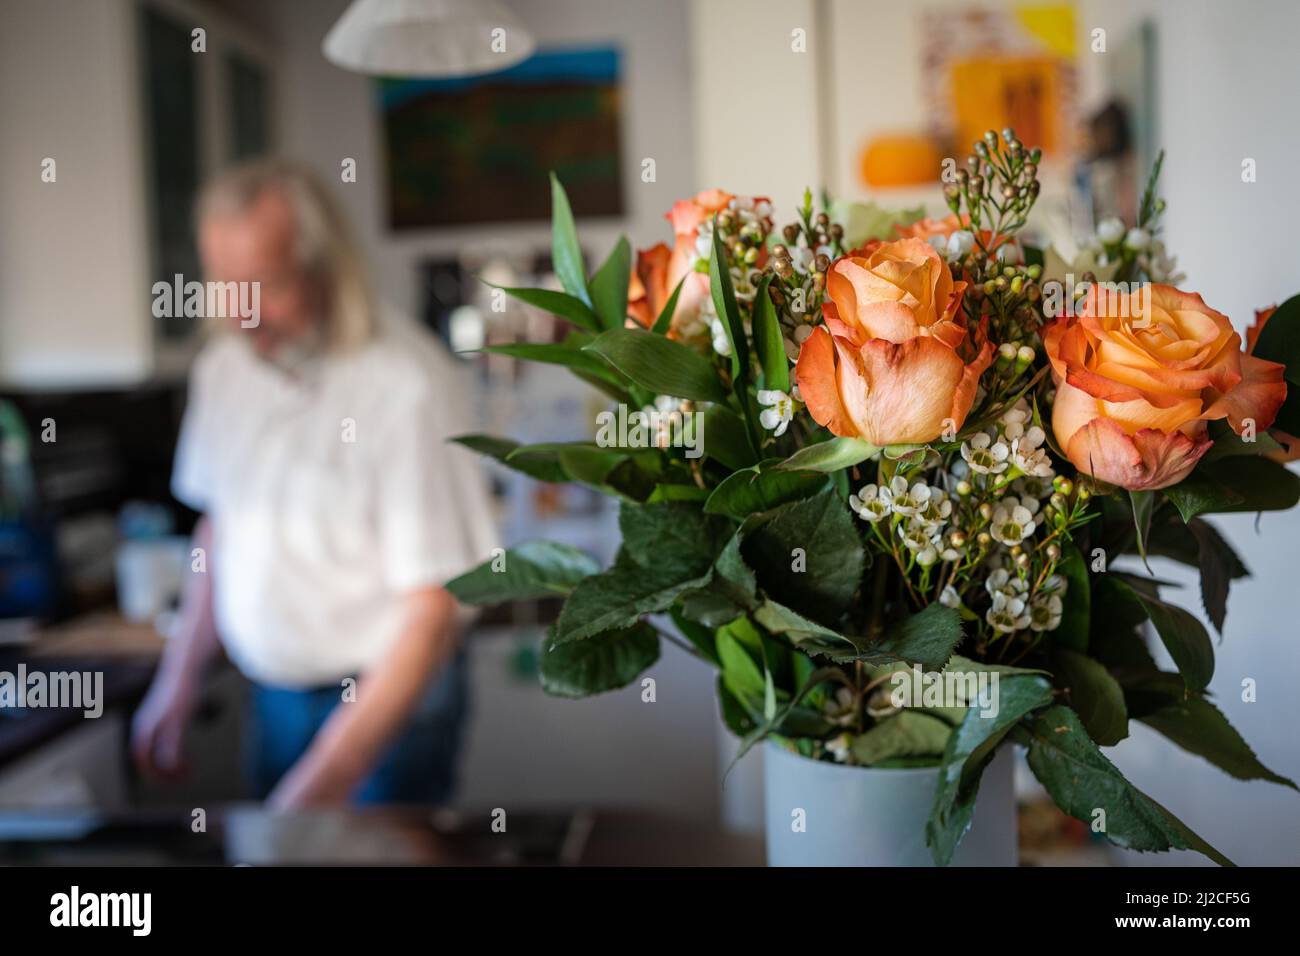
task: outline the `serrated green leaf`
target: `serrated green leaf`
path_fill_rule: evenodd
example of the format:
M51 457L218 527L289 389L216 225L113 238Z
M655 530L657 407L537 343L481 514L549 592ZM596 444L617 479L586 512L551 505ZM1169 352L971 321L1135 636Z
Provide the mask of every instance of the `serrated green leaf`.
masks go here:
M1159 709L1144 715L1140 719L1183 749L1201 757L1235 778L1243 780L1262 779L1298 790L1294 781L1273 772L1263 765L1253 750L1227 720L1226 716L1207 699L1197 696L1185 696L1171 701Z
M985 716L976 708L968 709L966 716L949 737L940 765L939 779L926 829L926 839L935 862L946 867L971 824L977 798L980 776L1004 738L1024 716L1052 703L1052 687L1046 679L1034 674L999 675L999 693L996 713Z
M860 584L866 561L864 549L851 510L831 489L809 498L782 506L767 514L771 517L751 529L742 545L742 553L763 588L772 598L804 615L826 623L834 623L849 604Z
M874 766L886 760L904 757L937 756L943 753L953 728L939 718L911 710L905 710L883 720L864 733L855 737L849 749L858 765Z
M1284 466L1270 459L1257 457L1234 457L1197 465L1192 474L1178 484L1162 490L1175 505L1186 522L1200 514L1284 510L1288 510L1300 501L1300 478Z
M697 577L705 573L730 539L733 526L720 518L704 514L698 506L681 502L639 505L621 504L619 515L619 525L624 548L629 558L640 565L674 568L685 576Z
M736 471L721 482L710 495L703 509L708 513L725 515L741 520L753 513L772 509L780 505L816 494L827 485L826 475L810 472L783 472L752 467Z
M856 661L877 665L885 665L900 661L917 664L929 670L940 670L946 665L962 636L960 617L952 609L933 604L893 628L879 641L871 642L862 637L845 635L816 623L773 600L767 598L754 612L754 619L771 633L784 635L804 652L841 663Z
M1174 815L1133 786L1101 752L1088 735L1077 715L1067 707L1054 705L1023 721L1015 730L1015 738L1027 747L1029 766L1056 804L1066 813L1092 826L1098 810L1105 810L1105 837L1118 846L1141 851L1162 851L1172 849L1194 849L1222 865L1232 865L1230 861L1192 831Z
M1216 421L1209 424L1208 434L1213 444L1201 459L1202 462L1209 463L1224 458L1248 455L1270 455L1283 450L1282 445L1265 431L1257 432L1250 441L1240 436L1224 421Z
M1118 682L1101 663L1087 655L1061 647L1052 657L1058 685L1068 691L1070 704L1077 713L1092 739L1102 746L1113 746L1128 736L1128 717L1123 690Z
M575 548L554 542L540 540L527 542L512 548L448 582L446 587L461 603L478 606L567 594L582 580L598 572L599 567L592 558Z
M1140 580L1125 576L1121 581L1119 573L1113 571L1111 577L1122 591L1126 590L1144 609L1190 690L1201 691L1208 685L1214 670L1214 655L1212 642L1203 625L1192 614L1181 608L1163 601L1154 593L1154 589L1143 586Z
M543 688L549 695L573 698L581 698L627 686L658 660L659 654L659 637L653 627L642 622L625 629L606 632L582 641L563 644L556 643L550 634L544 642L541 656L540 673Z
M621 558L608 570L585 578L575 586L563 608L556 626L555 641L559 643L586 640L606 631L629 627L643 615L667 610L687 590L704 586L708 579L708 572L698 578L683 578L679 569L668 567L643 567Z
M1226 615L1226 604L1231 581L1238 566L1244 568L1236 554L1219 533L1207 522L1199 518L1187 523L1186 527L1197 542L1197 563L1200 574L1200 587L1203 607L1217 631L1221 634Z

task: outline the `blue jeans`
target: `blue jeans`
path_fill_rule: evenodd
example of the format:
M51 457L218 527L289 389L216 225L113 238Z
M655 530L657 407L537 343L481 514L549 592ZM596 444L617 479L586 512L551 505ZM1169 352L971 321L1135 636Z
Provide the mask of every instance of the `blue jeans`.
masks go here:
M465 653L461 648L432 681L402 731L352 799L361 804L444 804L454 792L456 764L468 707L468 693ZM305 751L327 718L342 701L342 684L306 690L288 689L253 683L250 705L251 746L247 757L249 782L256 798L263 800Z

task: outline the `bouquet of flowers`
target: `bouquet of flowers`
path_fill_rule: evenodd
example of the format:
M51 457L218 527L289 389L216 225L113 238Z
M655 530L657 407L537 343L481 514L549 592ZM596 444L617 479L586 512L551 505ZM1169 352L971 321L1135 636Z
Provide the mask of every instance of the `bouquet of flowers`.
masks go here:
M1092 824L1105 809L1104 835L1117 845L1142 850L1192 849L1228 862L1182 822L1127 781L1099 748L1120 742L1136 719L1236 777L1296 785L1266 768L1209 699L1213 642L1197 618L1164 598L1160 582L1139 570L1150 554L1199 568L1205 614L1221 630L1230 582L1248 571L1205 514L1288 509L1300 499L1300 480L1280 463L1298 452L1300 398L1287 397L1287 380L1300 365L1300 296L1260 314L1246 341L1197 294L1182 291L1161 241L1157 162L1133 225L1105 221L1074 264L1021 238L1039 189L1039 154L1007 131L988 133L945 185L946 219L892 218L875 207L816 206L807 192L794 220L778 229L770 201L713 191L676 203L669 215L676 241L635 254L625 240L588 276L564 190L553 178L553 261L563 291L511 288L503 292L568 320L573 330L560 343L492 345L487 350L566 367L617 403L589 442L521 446L507 439L471 434L459 442L542 481L578 481L620 499L621 550L609 569L560 543L530 542L493 556L451 586L470 605L561 594L566 601L542 648L541 678L548 693L579 698L629 684L657 660L661 639L677 643L716 669L721 716L747 749L768 736L808 758L872 767L939 766L938 783L925 834L936 862L946 864L970 824L981 773L999 745L1023 745L1031 769L1064 812ZM1152 631L1178 670L1161 671L1146 644ZM987 676L996 675L997 701L981 699Z

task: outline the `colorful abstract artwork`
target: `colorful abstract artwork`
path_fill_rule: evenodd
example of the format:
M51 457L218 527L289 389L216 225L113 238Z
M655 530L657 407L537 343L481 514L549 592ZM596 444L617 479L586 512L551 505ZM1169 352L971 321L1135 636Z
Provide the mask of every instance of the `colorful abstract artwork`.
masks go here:
M1039 144L1047 155L1057 157L1073 153L1077 74L1076 20L1073 5L1066 3L1018 4L995 8L975 6L968 9L937 8L923 11L921 36L928 38L923 50L923 84L931 135L939 142L964 144L979 139L986 130L1013 127L1025 141Z
M576 216L619 216L625 211L621 173L622 126L619 51L611 47L544 49L513 68L486 76L448 80L379 80L379 91L386 155L389 225L396 230L480 223L547 219L550 213L549 172L554 171L570 191Z

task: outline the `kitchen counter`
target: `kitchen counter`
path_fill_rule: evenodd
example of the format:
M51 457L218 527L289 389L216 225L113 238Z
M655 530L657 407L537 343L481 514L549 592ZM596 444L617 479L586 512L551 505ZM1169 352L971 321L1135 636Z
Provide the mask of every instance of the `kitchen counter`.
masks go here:
M133 708L148 687L165 641L151 625L131 624L112 611L86 615L37 632L33 639L23 644L0 647L0 671L16 675L21 664L29 672L89 672L102 675L101 704L105 714L117 708ZM86 718L82 708L33 707L29 708L0 707L0 768L32 752L67 731L82 725Z
M507 814L504 833L493 829L494 811L458 812L388 807L343 809L280 815L249 804L214 809L197 833L190 812L136 813L108 817L83 813L11 813L0 816L0 864L151 865L315 865L525 866L532 865L633 866L758 866L764 863L762 836L730 833L714 825L653 812L588 809Z

